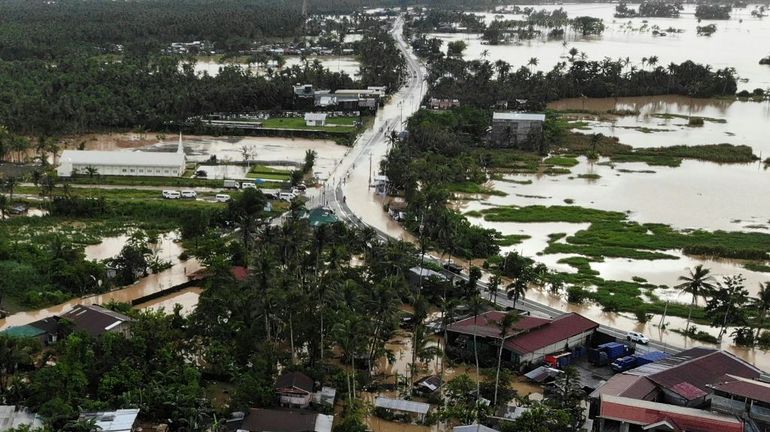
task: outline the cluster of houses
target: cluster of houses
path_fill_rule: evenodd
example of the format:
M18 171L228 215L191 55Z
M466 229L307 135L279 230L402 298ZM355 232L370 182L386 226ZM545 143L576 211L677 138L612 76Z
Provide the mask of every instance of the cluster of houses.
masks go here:
M113 311L98 305L75 305L72 309L63 314L50 316L25 325L9 327L0 333L10 336L38 339L44 345L51 345L73 332L82 332L94 337L99 337L107 333L115 333L128 334L133 319L121 313Z
M386 87L374 86L367 87L367 89L339 89L335 91L315 89L311 84L296 84L293 89L295 107L301 107L308 110L327 111L337 111L367 113L375 113L383 103L386 93Z

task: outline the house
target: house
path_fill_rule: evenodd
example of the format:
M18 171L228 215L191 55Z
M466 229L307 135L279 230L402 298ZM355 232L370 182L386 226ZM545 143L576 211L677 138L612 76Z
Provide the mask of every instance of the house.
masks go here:
M408 416L420 422L424 421L430 409L430 405L426 403L396 399L379 396L375 400L374 406L376 411L381 410L393 414L399 414Z
M60 163L57 172L60 177L69 177L75 174L85 173L89 170L94 169L98 175L123 176L179 177L184 174L187 165L180 135L180 139L176 152L124 151L97 151L75 150L64 150L59 159Z
M324 415L309 411L298 411L273 409L251 408L240 425L235 430L238 432L332 432L333 415Z
M83 332L93 337L98 337L108 333L120 333L125 335L129 334L130 325L133 319L123 314L110 310L98 305L76 305L73 309L60 316L59 324L61 327L61 320L66 320L72 323L72 330L79 332Z
M140 409L120 409L115 411L82 413L79 417L79 420L93 421L95 429L101 432L132 432L137 430L137 419Z
M726 374L715 384L711 385L710 406L711 410L721 413L741 417L762 424L764 430L770 430L770 383L734 375Z
M313 395L314 383L312 379L306 375L300 372L287 372L280 376L277 380L274 387L280 399L280 404L283 406L305 408L309 406Z
M694 408L706 406L713 386L719 384L725 375L749 379L757 379L762 372L752 365L727 352L710 348L696 347L671 356L658 362L652 363L615 375L590 395L595 413L597 400L605 396L615 396L663 403Z
M434 110L445 110L457 107L460 107L460 103L459 99L437 98L431 98L429 101L429 107Z
M635 399L608 395L602 395L600 409L598 420L594 422L594 432L613 431L628 432L657 431L688 432L744 432L744 422L734 416L708 412L698 409L675 406L666 404Z
M315 96L315 91L312 84L298 84L293 87L293 92L295 97L299 98L308 99L313 99Z
M545 114L509 112L496 112L493 114L491 130L489 137L489 145L495 147L504 147L513 148L530 151L543 151L543 126L545 119Z
M0 405L0 432L2 432L27 426L31 430L39 429L43 427L43 419L23 408L10 405Z
M313 127L324 126L326 125L327 113L314 113L310 112L304 114L304 119L306 126Z
M414 392L418 394L425 395L429 395L433 393L440 388L443 384L443 380L439 376L435 375L431 375L424 377L414 383L413 387Z
M586 345L599 324L576 313L567 313L552 319L527 316L520 319L514 324L510 333L505 339L503 347L503 359L516 364L536 364L542 362L545 356ZM447 328L449 339L447 343L460 348L472 349L472 337L474 334L479 342L479 351L496 357L497 349L502 339L498 324L506 314L500 311L490 311L474 317L470 317L450 324Z

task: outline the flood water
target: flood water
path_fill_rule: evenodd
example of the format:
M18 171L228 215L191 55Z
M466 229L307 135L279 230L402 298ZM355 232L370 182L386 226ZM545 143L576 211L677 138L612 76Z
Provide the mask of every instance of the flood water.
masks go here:
M517 67L526 65L531 57L538 58L537 70L550 71L557 62L564 61L569 57L568 52L573 47L586 54L588 59L600 60L605 57L614 59L630 57L631 63L641 67L641 57L658 56L658 64L665 67L672 62L680 63L687 60L710 65L714 68L734 67L740 77L749 81L739 83L739 89L770 88L770 66L758 65L759 60L770 53L766 45L761 42L770 40L770 20L751 17L754 4L742 9L733 8L730 20L699 21L694 17L695 4L686 4L679 18L614 18L616 3L585 3L584 4L534 5L535 9L553 10L563 7L570 19L580 16L589 16L603 18L606 29L601 36L583 37L568 29L565 33L567 46L563 45L561 39L551 41L540 39L522 41L512 45L483 45L479 34L433 34L446 42L464 40L468 45L463 56L468 59L480 59L486 49L488 61L504 60ZM718 30L710 37L697 35L695 27L715 23ZM652 35L653 25L664 31L670 27L685 30L681 33L669 33L664 37ZM522 19L521 15L503 14L504 19ZM491 22L497 14L483 14L487 22ZM627 4L634 9L638 8L638 4Z
M332 72L343 72L354 78L358 74L360 66L360 62L353 57L349 56L327 56L319 57L311 56L306 59L311 67L314 61L318 61L322 67ZM223 66L239 66L257 75L267 75L269 68L264 65L224 62L209 60L200 60L195 63L194 71L198 74L207 74L210 76L217 76ZM283 68L277 68L275 65L271 68L276 71L294 66L294 65L303 66L303 60L298 56L286 56Z
M596 112L606 112L610 110L625 110L638 111L639 115L621 116L602 115L599 120L592 116L574 116L588 121L590 129L579 131L583 133L598 133L619 138L620 142L638 148L726 143L750 146L761 159L770 155L770 142L767 138L767 133L770 126L770 101L761 102L717 99L700 99L672 95L668 96L605 98L588 99L584 98L563 99L549 104L549 108L556 110L584 110ZM702 127L690 127L686 118L660 118L664 113L681 116L697 116L707 118ZM640 128L647 128L646 132Z
M130 303L135 299L143 297L183 283L188 281L188 275L202 268L195 258L183 262L179 261L178 256L183 250L180 244L174 241L178 237L173 233L169 233L160 237L161 241L157 244L150 244L151 248L162 260L172 262L172 267L159 273L150 275L129 286L118 288L110 292L71 299L67 302L37 310L20 312L11 315L4 319L0 319L0 330L13 326L19 326L54 315L62 314L78 304L103 304L112 301ZM124 235L106 238L99 244L86 247L86 257L95 260L101 260L113 257L119 253L128 237ZM157 299L152 303L141 305L141 307L166 306L166 310L172 310L175 302L181 303L187 311L197 303L197 295L193 296L196 290L191 288Z
M172 313L177 304L182 305L181 314L184 316L188 315L194 311L197 306L199 298L204 289L198 287L189 287L174 293L169 294L136 306L136 308L144 310L152 310L157 311L162 310L166 313Z

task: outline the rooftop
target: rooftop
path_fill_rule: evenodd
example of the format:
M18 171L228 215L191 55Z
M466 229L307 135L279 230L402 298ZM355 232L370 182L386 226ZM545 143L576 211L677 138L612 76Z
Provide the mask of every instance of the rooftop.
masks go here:
M13 428L18 428L25 425L29 426L33 429L41 428L44 424L38 416L24 409L16 409L16 407L11 405L0 405L0 431L4 431Z
M102 432L131 432L140 410L138 409L120 409L120 410L109 412L102 412L84 413L80 415L80 419L94 420L96 429Z
M59 159L61 163L69 163L79 165L136 165L157 167L174 166L181 166L185 164L185 154L177 152L155 152L133 151L104 151L64 150Z
M662 422L666 422L675 426L675 430L684 431L743 432L743 423L738 419L731 416L721 415L698 409L681 407L667 404L645 401L629 398L605 395L601 399L599 417L607 419L616 420L643 426L647 426Z
M272 409L252 408L247 415L238 431L259 432L330 432L333 416L322 415L309 411L300 411Z
M47 332L39 328L29 325L23 325L21 326L16 326L10 327L0 332L1 333L11 337L17 337L22 338L39 336Z
M453 432L498 432L497 430L483 425L477 424L473 424L471 425L467 425L457 426L452 429Z
M545 114L530 113L510 112L495 112L493 115L493 120L523 121L545 121Z
M598 328L599 324L576 313L566 313L555 318L547 325L535 328L524 334L508 339L505 343L505 347L520 354L529 353L588 331Z
M417 402L398 399L393 399L379 396L375 399L375 407L400 411L403 412L408 412L420 414L425 414L430 410L430 405L426 403Z
M506 315L506 313L501 311L489 311L474 317L470 317L456 322L449 325L447 329L449 331L470 335L476 334L478 336L501 339L501 332L499 324ZM513 330L512 334L527 331L541 327L551 323L551 319L540 318L528 316L521 319L513 324Z
M770 403L770 383L763 382L738 376L728 374L723 376L719 383L711 386L714 390L727 393L762 402Z
M125 315L102 307L97 305L76 305L73 309L60 316L62 319L66 319L72 322L76 330L85 332L91 336L96 337L101 335L117 327L122 323L132 321L131 318Z
M327 117L327 113L317 113L309 112L304 114L304 120L307 121L325 121Z
M294 388L305 391L309 394L313 392L314 383L312 379L303 373L294 371L282 374L276 381L275 386L276 389L281 389Z

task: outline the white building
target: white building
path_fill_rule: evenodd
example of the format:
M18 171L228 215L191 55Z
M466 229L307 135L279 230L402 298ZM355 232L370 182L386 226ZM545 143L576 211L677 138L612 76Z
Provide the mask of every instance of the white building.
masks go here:
M59 159L60 163L57 172L60 177L69 177L76 173L84 173L91 168L96 169L97 175L126 176L177 177L184 174L186 163L180 136L180 142L176 152L111 151L64 150Z
M5 431L22 427L23 426L28 426L32 429L42 428L43 424L43 420L35 414L28 411L22 408L18 409L14 406L0 405L0 431Z
M327 113L304 113L304 119L307 126L325 126L327 117Z
M84 413L80 415L80 420L94 420L95 430L102 432L133 432L136 428L138 415L140 411L139 409L119 409L119 410L108 412L100 412Z

